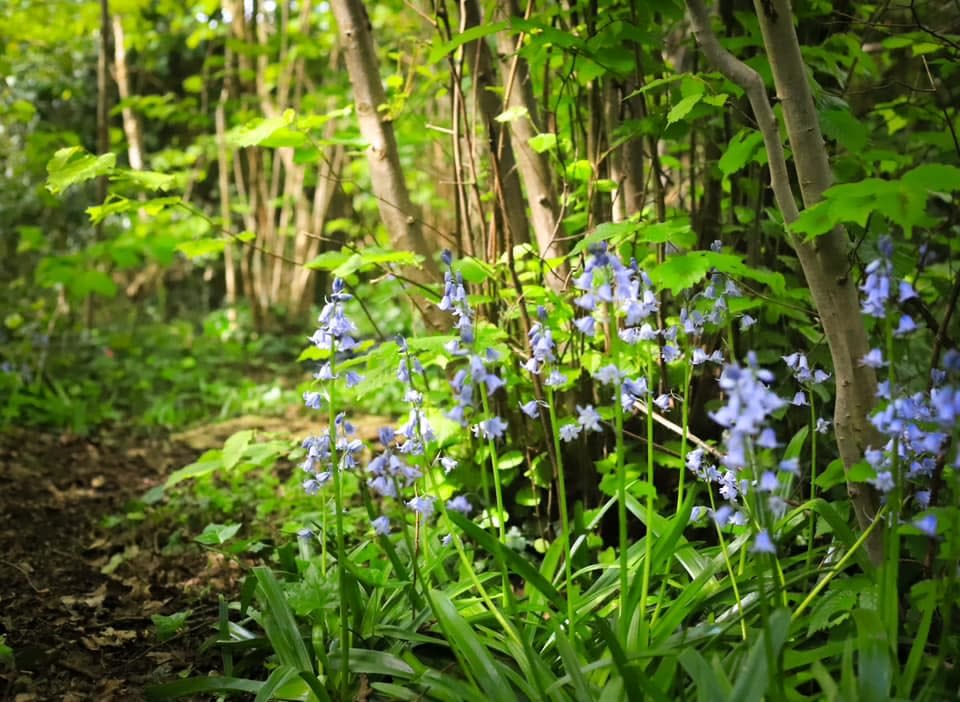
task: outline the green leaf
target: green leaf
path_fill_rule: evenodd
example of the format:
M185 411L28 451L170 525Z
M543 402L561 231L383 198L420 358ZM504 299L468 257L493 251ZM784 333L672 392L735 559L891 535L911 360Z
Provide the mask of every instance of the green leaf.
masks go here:
M809 615L808 637L819 631L823 631L838 625L849 617L857 602L857 594L851 591L838 590L830 592L819 600Z
M235 536L243 525L240 523L220 524L216 523L212 523L206 525L202 533L195 538L196 541L205 545L221 545L225 543Z
M676 103L669 112L667 116L667 125L675 123L684 119L691 111L703 98L703 94L699 93L686 96Z
M344 264L353 254L345 249L338 251L330 251L324 252L318 255L313 259L305 264L305 267L314 270L333 270Z
M430 590L430 599L433 604L434 613L450 644L463 660L466 669L489 699L506 702L517 699L512 686L497 667L492 656L474 630L462 616L446 594L437 590Z
M275 653L281 662L299 671L314 672L312 661L288 603L278 582L270 569L263 566L257 566L252 569L257 581L257 597L261 601L263 612L261 623L273 647Z
M741 129L730 141L718 163L718 167L724 176L729 176L743 168L749 161L757 149L762 145L763 139L762 135L759 131L750 129Z
M197 240L181 242L175 248L189 258L195 259L222 253L229 241L224 238L206 238Z
M232 469L239 463L240 459L252 440L254 433L252 430L243 430L232 435L225 441L222 453L222 468L228 471Z
M933 163L919 166L904 174L901 181L909 187L934 192L950 192L960 190L960 168L945 164Z
M588 182L593 175L593 166L589 160L582 159L573 162L568 165L565 170L565 174L567 179L577 182Z
M78 146L59 149L47 165L48 176L46 186L49 191L54 194L59 194L71 186L94 178L112 173L116 163L116 155L112 153L95 156L86 152Z
M208 450L198 458L198 460L170 474L164 486L168 488L186 479L202 477L211 473L223 467L222 450Z
M868 139L866 127L847 109L828 109L819 113L819 121L824 135L836 141L848 151L855 154L860 152L866 147Z
M171 615L151 615L151 619L156 628L157 637L161 642L166 641L173 637L184 625L191 614L193 610L188 609Z
M499 456L497 464L498 470L508 470L516 467L524 462L524 454L518 450L513 450Z
M502 22L480 24L472 27L463 32L457 34L454 38L449 41L434 45L431 50L429 55L428 62L432 64L444 57L465 44L509 28L511 23L508 21L500 21Z
M166 191L172 188L175 183L175 179L173 175L151 171L147 171L127 169L116 169L111 175L111 180L130 183L152 191Z
M778 657L779 652L786 640L790 625L790 611L780 608L771 613L767 620L765 628L756 639L743 663L729 698L738 702L762 702L771 677L778 672L768 670L767 647L771 650L774 657Z
M518 105L514 105L495 117L495 121L502 123L509 123L528 116L529 112L526 107Z
M279 130L292 124L295 116L294 110L288 108L282 115L265 119L255 119L240 127L230 131L227 135L227 141L234 146L242 148L259 145Z
M857 626L857 653L858 673L857 677L858 693L857 698L858 702L888 702L895 669L899 671L899 663L890 655L891 645L887 638L883 618L877 611L870 609L858 609L853 611L853 617Z
M542 133L531 137L528 141L529 144L534 151L541 154L556 148L557 144L557 135L552 133Z
M638 240L650 243L669 243L679 248L692 248L696 243L697 237L690 224L689 218L685 215L664 222L642 225L638 231Z
M205 693L239 692L253 694L257 694L265 683L255 680L227 677L198 677L147 688L145 692L148 700L170 700Z
M700 652L694 648L684 648L678 658L681 665L693 681L697 694L697 702L727 702L730 688L728 681L722 681Z

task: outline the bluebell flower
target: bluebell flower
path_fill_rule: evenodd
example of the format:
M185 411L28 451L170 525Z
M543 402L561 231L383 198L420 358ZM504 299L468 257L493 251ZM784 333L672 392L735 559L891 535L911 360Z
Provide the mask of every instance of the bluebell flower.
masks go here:
M776 554L776 547L767 530L763 529L757 533L753 544L750 550L752 553L769 554Z
M389 535L391 526L389 518L385 516L381 516L374 519L371 524L376 534L382 536Z
M793 458L781 460L778 466L779 470L799 477L799 459L795 457Z
M880 492L884 494L888 493L894 489L895 485L892 472L888 471L881 471L876 474L876 477L867 481L870 483Z
M763 471L757 485L757 491L764 493L768 493L777 491L781 485L775 473L771 471Z
M745 331L749 329L756 324L757 320L749 314L744 314L740 317L739 324L740 331Z
M802 391L797 391L790 403L795 406L805 406L809 405L806 393Z
M920 509L924 509L928 508L930 504L931 494L931 490L918 490L914 495L914 499Z
M581 406L577 404L576 408L578 413L578 423L586 431L593 431L598 432L602 431L602 427L600 423L601 417L592 405Z
M676 347L670 344L667 344L662 347L661 352L664 363L671 363L682 357L682 352Z
M448 474L454 470L458 465L458 461L450 457L441 457L440 460L441 466L443 467L445 474Z
M883 358L882 351L878 348L873 348L861 360L861 365L875 369L883 368L886 364Z
M322 393L315 391L308 391L303 393L303 398L305 406L310 409L318 410L322 408L323 397Z
M609 364L598 369L594 375L595 379L602 384L607 385L616 384L620 382L622 378L622 374L616 366L612 364Z
M540 406L546 406L546 403L538 401L534 399L526 403L521 403L520 408L524 414L532 419L537 419L540 415Z
M548 387L556 387L564 385L567 381L567 377L556 369L553 369L544 381L544 385Z
M424 495L422 496L417 496L406 502L407 507L425 519L430 517L433 513L435 499L430 496Z
M563 442L570 442L577 438L581 431L581 426L576 423L569 423L561 426L559 429L559 436Z
M460 495L453 498L446 503L446 510L459 512L467 516L473 509L472 505L469 502L464 496Z
M655 398L652 403L657 407L663 412L667 412L670 408L671 402L671 395L668 393L663 393Z
M900 317L898 325L893 334L898 337L900 336L904 336L911 333L917 329L917 325L910 316L905 314Z
M728 505L722 505L721 507L711 512L711 516L717 527L724 528L730 521L734 514L734 508Z
M832 422L821 417L822 418L818 418L815 427L815 431L821 434L825 434L828 432Z
M479 422L473 426L473 431L475 435L481 438L491 440L499 439L503 437L509 424L497 416Z
M924 534L929 537L933 538L937 536L937 520L936 516L932 514L928 514L914 522L914 525Z
M574 324L578 331L584 335L590 337L594 336L596 332L596 319L592 316L588 316L574 320Z

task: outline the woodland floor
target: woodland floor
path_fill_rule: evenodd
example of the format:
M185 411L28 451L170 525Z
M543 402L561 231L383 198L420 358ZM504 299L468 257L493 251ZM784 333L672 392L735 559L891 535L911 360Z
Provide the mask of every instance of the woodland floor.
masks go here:
M202 674L218 662L197 660L197 651L215 617L217 593L233 591L238 571L214 554L208 555L189 543L178 551L163 547L168 535L149 522L124 520L109 530L103 526L104 517L124 514L126 505L163 481L168 473L196 459L197 450L170 440L125 438L112 433L87 438L18 430L0 435L0 589L0 629L16 656L15 670L0 661L0 702L25 702L54 700L112 702L144 699L145 686L175 679L182 673ZM185 630L163 644L157 640L151 614L170 614L189 607L194 611Z

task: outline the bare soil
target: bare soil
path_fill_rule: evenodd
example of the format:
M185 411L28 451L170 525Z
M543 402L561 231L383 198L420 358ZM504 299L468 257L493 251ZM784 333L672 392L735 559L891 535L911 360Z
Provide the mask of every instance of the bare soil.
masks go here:
M14 663L0 661L0 702L63 701L125 702L144 699L144 689L150 685L216 669L217 660L198 658L198 649L211 632L218 592L236 592L237 569L185 539L180 548L169 547L170 525L159 524L149 516L118 519L113 527L105 527L105 517L127 514L131 503L162 482L168 473L196 459L197 449L169 439L137 439L114 432L87 438L14 429L0 436L0 632L14 652ZM171 615L188 607L194 611L181 632L165 642L158 641L151 615Z

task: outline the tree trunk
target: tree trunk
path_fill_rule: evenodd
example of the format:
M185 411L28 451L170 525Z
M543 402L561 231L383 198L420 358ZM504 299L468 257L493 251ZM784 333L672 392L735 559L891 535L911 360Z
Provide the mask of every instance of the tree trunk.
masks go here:
M360 131L368 146L368 159L372 186L378 201L380 215L395 247L413 252L424 257L422 269L411 268L403 272L416 283L424 284L438 282L440 278L439 269L434 259L435 247L431 247L424 235L418 213L412 204L404 178L392 123L381 116L380 106L387 102L382 83L369 19L360 0L332 0L330 6L339 29L339 35L350 80L352 86ZM421 299L413 298L428 324L437 328L447 327L446 315Z
M538 110L534 99L528 64L517 53L517 46L509 33L501 32L497 33L498 49L502 63L501 71L505 85L505 103L508 108L526 108L527 117L515 119L509 123L521 178L525 186L530 208L531 221L541 257L546 260L560 258L566 255L559 204L553 183L547 156L536 152L530 145L530 141L538 132ZM568 271L565 260L546 273L545 278L548 285L557 290L561 288ZM509 19L520 14L514 0L508 0L497 12L496 20Z
M839 454L847 470L863 458L865 448L881 444L869 420L877 385L874 372L859 362L870 349L855 286L849 274L850 243L846 232L840 227L808 244L787 234L800 262L831 352L836 383L835 428ZM756 6L767 52L783 111L802 196L806 207L816 203L833 180L793 22L793 15L788 0L757 0ZM768 101L762 80L756 72L720 47L702 0L686 0L696 38L711 64L746 91L765 142L775 198L788 226L798 217L798 210L789 179L778 123ZM861 529L870 524L878 509L877 493L865 484L848 482L848 491ZM876 530L866 547L874 564L883 561L882 531Z

